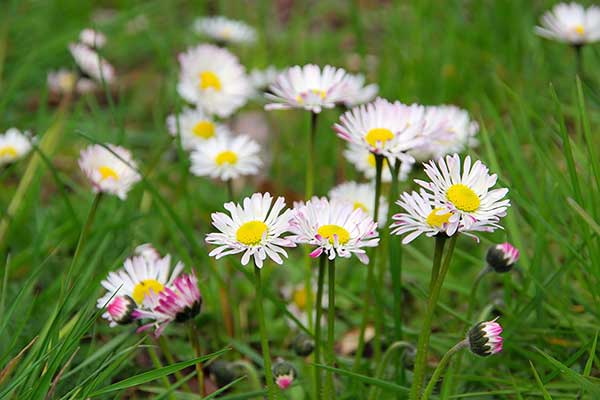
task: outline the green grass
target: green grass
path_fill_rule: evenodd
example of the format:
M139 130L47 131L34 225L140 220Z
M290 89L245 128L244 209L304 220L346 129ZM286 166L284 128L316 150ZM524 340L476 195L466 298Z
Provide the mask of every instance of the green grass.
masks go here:
M0 131L13 126L31 130L40 138L34 155L0 171L0 264L0 371L0 398L18 399L141 398L201 398L184 391L194 353L183 328L171 326L164 332L175 359L169 363L153 338L135 334L132 326L109 328L94 305L102 292L98 283L141 243L150 242L198 272L204 307L197 321L203 352L229 361L249 360L260 373L261 359L251 274L232 259L229 265L208 258L203 236L210 231L210 213L221 209L227 198L226 186L190 175L188 161L166 134L165 117L183 106L175 91L178 70L176 54L202 40L189 30L194 17L212 12L244 20L260 30L257 46L231 48L248 68L310 63L331 64L361 71L380 86L383 97L426 104L453 103L465 108L480 122L479 147L468 151L500 176L500 185L508 187L512 205L502 231L483 236L479 245L461 236L434 321L431 355L434 364L462 335L470 288L490 244L509 240L522 250L517 270L504 276L488 275L480 288L475 316L493 306L501 311L506 349L499 355L483 359L466 354L453 393L446 389L440 398L513 399L595 399L600 397L600 361L596 346L600 313L600 196L598 46L585 47L582 83L576 81L574 52L569 47L536 37L532 26L553 1L462 1L381 2L373 0L296 2L223 0L219 1L7 1L0 16ZM47 70L74 66L66 46L87 25L105 31L110 42L102 53L116 68L120 80L109 102L103 96L78 98L63 109L49 103L45 81ZM252 102L242 110L266 115L270 139L265 151L274 161L259 180L246 180L239 196L265 190L288 197L288 204L303 197L306 135L310 126L307 113L296 111L263 113L261 103ZM145 176L124 201L104 195L83 250L73 264L73 255L94 196L77 167L78 151L93 141L120 143L133 151ZM281 285L303 282L303 251L292 249L290 259L282 268L270 264L263 270L272 355L292 361L300 372L299 384L285 394L296 400L311 392L311 362L295 356L289 346L297 331L285 324L285 302L278 292ZM403 280L407 293L403 300L405 340L416 343L429 282L433 242L422 237L403 249ZM365 398L373 386L383 399L404 395L410 377L396 376L390 366L382 378L375 378L376 362L366 356L359 372L353 372L351 357L340 357L335 373L344 390L338 398ZM335 182L361 178L341 156L343 145L330 128L340 113L330 109L319 116L316 193L323 196ZM338 262L338 337L359 326L366 269L355 260ZM226 279L242 316L240 336L233 340L225 334L218 292ZM386 276L378 290L384 329L379 339L387 348L394 340L392 280ZM265 393L248 378L236 382L221 398L258 398ZM149 21L146 29L130 34L127 23L142 14ZM94 21L91 16L100 8L116 11L110 20ZM149 347L158 351L163 367L153 365L148 355ZM69 268L75 285L61 296ZM400 182L401 192L415 187L411 182Z

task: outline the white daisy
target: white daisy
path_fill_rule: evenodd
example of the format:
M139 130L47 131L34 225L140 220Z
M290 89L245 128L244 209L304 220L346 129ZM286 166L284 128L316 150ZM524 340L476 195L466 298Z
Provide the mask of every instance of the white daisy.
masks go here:
M288 231L289 226L290 210L284 210L285 204L283 197L278 197L274 204L272 196L268 193L255 193L250 197L244 198L242 206L229 201L224 206L231 216L221 212L212 213L212 222L219 232L209 233L206 237L206 242L219 246L210 252L209 256L214 256L218 259L227 255L242 253L241 264L246 265L252 256L257 267L262 269L263 261L268 257L279 264L283 263L281 256L288 257L283 247L295 247L294 242L280 236Z
M370 152L367 148L349 142L347 147L344 151L344 157L359 171L368 179L374 179L376 176L376 162L374 154ZM412 163L405 162L401 164L399 176L399 181L405 181L412 168ZM384 159L382 174L382 182L391 182L392 175L389 168L387 159Z
M56 71L52 71L48 72L47 79L47 84L50 91L54 93L63 94L72 93L76 86L78 78L77 74L67 69L60 69Z
M449 217L447 231L448 235L453 235L456 231L483 230L492 231L500 227L497 223L501 217L505 216L510 203L508 199L502 200L509 191L505 188L490 190L497 183L497 174L490 175L487 167L478 160L472 165L469 155L465 158L461 173L461 161L459 155L455 154L438 160L437 164L433 161L424 164L425 172L432 182L427 182L420 180L414 180L426 190L436 204L440 204L442 210L437 213L438 215L445 211L453 214Z
M81 152L78 162L81 169L92 184L94 192L104 192L115 195L122 199L127 198L127 193L141 178L137 171L137 165L133 159L131 153L126 149L122 147L110 144L107 145L110 150L98 144L89 146Z
M351 181L337 185L329 191L329 198L332 200L336 200L350 202L354 208L360 208L373 218L374 212L373 204L375 195L375 185L372 183L359 183ZM379 209L378 224L380 228L385 225L388 208L387 202L382 195L379 204Z
M347 76L344 100L343 101L344 105L348 108L367 103L373 100L379 91L379 88L377 84L373 84L365 85L365 77L361 74L348 74Z
M570 3L560 3L554 6L552 10L545 12L541 19L541 26L535 26L535 32L543 37L578 46L597 41L600 39L600 7L592 6L586 9L583 5L574 2Z
M153 245L149 243L144 243L146 244L138 245L134 250L134 256L140 256L146 258L149 262L153 262L161 258L161 256L157 249Z
M85 77L89 77L98 82L105 81L108 85L115 79L115 72L113 67L95 51L85 45L78 43L77 44L71 43L69 49L77 65Z
M411 163L415 160L408 152L422 143L422 138L418 136L424 122L423 116L424 112L423 107L416 105L408 106L398 102L392 103L384 99L379 98L372 103L354 108L344 113L340 118L340 123L334 124L334 129L341 138L349 142L363 147L374 153L395 158L405 163Z
M221 136L208 140L201 146L196 147L191 154L191 172L198 176L207 176L225 181L237 178L244 175L252 175L258 173L260 167L262 162L258 155L260 151L260 146L246 135L238 136Z
M338 103L344 101L348 76L345 70L327 65L321 70L319 66L312 64L301 66L293 66L282 72L270 87L270 93L266 93L266 98L274 102L265 106L265 110L301 108L317 113L321 112L322 108L332 108Z
M101 32L88 28L86 28L80 32L79 39L80 42L91 48L95 48L97 49L103 47L106 43L107 40L105 35Z
M286 300L288 305L287 308L292 315L305 326L309 326L309 316L307 310L308 291L306 290L306 286L303 284L290 284L286 285L281 288L281 293ZM296 328L297 324L290 317L287 320L289 328ZM327 308L328 304L328 296L324 295L322 299L322 307ZM316 292L312 292L312 304L316 304ZM317 282L314 278L312 281L312 287L317 288ZM324 314L320 324L324 325L327 322ZM323 293L327 293L328 288L327 284L324 284L323 289ZM316 310L313 306L313 312L311 318L314 322Z
M261 95L269 86L273 84L281 72L280 70L273 66L270 66L265 69L253 69L250 73L249 78L253 87L256 92L260 92Z
M365 265L370 261L363 247L374 247L378 245L379 239L376 224L369 215L359 208L354 208L353 204L343 201L331 200L314 197L305 204L301 204L293 210L289 224L292 235L287 238L297 243L318 246L309 255L314 258L319 257L324 251L330 260L338 257L348 258L353 254Z
M179 115L169 115L167 119L167 126L170 134L175 136L180 132L182 147L186 150L192 150L196 147L205 143L209 139L219 136L230 135L229 129L224 125L216 122L208 115L200 109L185 108Z
M244 68L239 62L238 58L227 50L211 45L204 44L191 48L179 55L180 71L180 76L177 88L179 94L187 101L196 105L211 114L215 114L222 118L227 117L245 104L252 92L252 88Z
M27 130L22 133L17 128L9 128L4 134L0 134L0 166L14 162L26 156L30 151L32 147L31 141L35 139L30 138L30 134Z
M222 16L217 16L215 17L209 17L199 18L194 21L193 28L195 32L209 37L218 42L223 43L248 44L254 43L256 40L257 34L255 29L249 25L241 21L236 20L232 20Z

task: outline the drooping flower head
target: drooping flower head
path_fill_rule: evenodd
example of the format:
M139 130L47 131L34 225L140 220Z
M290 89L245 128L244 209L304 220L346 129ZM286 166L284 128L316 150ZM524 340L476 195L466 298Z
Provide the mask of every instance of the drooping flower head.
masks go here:
M375 187L373 183L359 183L351 181L337 185L329 191L329 197L331 200L344 201L351 203L354 208L360 208L370 216L373 218L374 214L373 200L375 195ZM383 196L379 200L378 221L379 227L383 227L385 224L387 214L388 206L387 202Z
M573 2L570 3L560 3L554 6L553 9L544 13L541 19L541 26L535 26L535 32L540 36L576 46L579 46L600 40L600 7L592 6L586 9L583 5Z
M518 249L507 242L498 244L489 248L486 255L486 262L490 268L499 273L504 273L510 271L519 258L520 257L520 253Z
M379 90L379 86L376 84L371 84L365 85L365 77L361 74L347 74L345 93L343 103L348 108L367 103L373 100L376 96Z
M115 195L124 200L127 196L127 194L134 184L138 182L141 178L137 171L137 164L133 159L131 153L126 149L117 145L108 144L107 148L100 145L92 145L81 151L80 157L78 162L81 169L91 183L93 187L94 192L103 192Z
M215 122L213 118L200 109L185 108L180 114L167 116L167 124L168 130L171 135L176 136L179 132L183 149L190 151L199 146L205 144L207 140L211 139L218 136L225 136L231 134L229 130L225 125Z
M112 83L115 78L115 72L113 67L95 51L84 44L78 43L70 43L69 49L77 65L84 77L92 80L98 83L106 82L108 84Z
M222 118L227 117L245 104L252 92L252 88L244 68L239 62L238 58L227 50L213 45L203 44L192 48L179 55L180 73L177 89L179 95L189 102L196 105L208 113L217 115Z
M362 263L367 264L369 259L364 248L377 246L379 242L377 225L368 214L360 208L354 208L353 204L342 201L314 197L305 204L299 204L293 211L290 221L290 231L294 234L289 239L299 244L306 244L317 247L309 255L314 258L325 252L330 260L338 257L349 258L353 253Z
M14 162L26 156L30 151L32 147L31 140L29 131L22 132L15 128L9 128L4 134L0 134L0 166Z
M220 212L212 213L212 224L220 232L210 233L206 236L206 242L218 246L210 252L209 256L214 256L218 259L227 255L243 253L241 263L245 266L253 256L256 267L262 268L263 262L267 257L279 264L283 263L282 257L288 257L284 247L295 247L294 241L281 237L289 228L288 222L290 217L290 210L285 210L285 200L280 196L273 204L273 197L268 193L255 193L250 197L246 197L241 205L230 202L226 203L224 207L230 215Z
M348 143L347 148L344 150L343 154L347 161L351 163L355 168L363 174L365 178L372 180L376 178L376 159L373 153L363 146L352 143ZM403 162L401 164L398 179L401 181L405 181L413 167L413 163ZM390 182L392 179L392 174L390 171L390 167L386 158L384 157L382 169L382 182Z
M480 322L469 330L467 337L467 339L471 352L480 356L488 356L501 352L503 347L503 339L500 335L503 330L499 323L496 322L497 318L491 321Z
M198 146L191 152L191 172L198 176L207 176L225 181L231 179L235 179L241 176L257 174L262 163L258 155L260 151L260 146L246 135L234 136L223 135L207 140L202 146Z
M347 74L345 70L328 65L322 69L318 66L313 64L301 66L293 66L282 72L270 87L270 92L265 95L272 103L265 105L266 110L299 108L318 113L324 108L333 108L336 104L344 101L346 94Z
M229 19L223 16L216 16L214 17L209 17L199 18L194 21L193 28L195 32L206 36L218 42L218 43L251 44L255 42L257 37L256 30L249 25L241 21Z
M101 32L94 30L90 28L86 28L80 32L79 39L80 42L88 47L98 49L104 47L107 41L106 36Z

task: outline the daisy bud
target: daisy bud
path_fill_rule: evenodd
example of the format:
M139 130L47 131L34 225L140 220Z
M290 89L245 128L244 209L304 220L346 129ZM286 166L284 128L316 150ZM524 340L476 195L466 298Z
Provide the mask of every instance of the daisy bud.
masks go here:
M296 370L292 364L286 361L279 361L273 366L272 370L275 381L278 387L283 390L287 389L293 382L297 375Z
M510 271L515 263L519 260L520 253L518 249L507 242L490 247L488 250L486 257L487 264L497 273L505 273Z
M488 356L501 352L503 345L503 339L500 335L503 329L496 321L497 318L491 321L480 322L469 330L467 337L467 339L471 352L480 356Z
M126 296L118 296L113 299L107 307L107 317L110 321L120 325L125 325L131 323L133 320L133 312L136 308L136 304L134 300L129 296L125 295Z
M306 357L312 353L315 347L315 343L313 338L306 334L302 333L295 337L293 344L293 348L295 352L298 356Z

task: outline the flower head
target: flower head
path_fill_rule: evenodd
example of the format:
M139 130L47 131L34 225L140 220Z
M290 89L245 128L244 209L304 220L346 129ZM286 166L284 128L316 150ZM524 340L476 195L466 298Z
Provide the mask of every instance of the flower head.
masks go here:
M301 66L293 66L282 72L270 87L270 93L266 93L266 97L273 102L265 106L266 110L300 108L319 114L323 108L333 108L336 104L344 101L346 94L347 75L345 70L327 65L322 69L318 66L313 64Z
M30 151L32 147L30 135L29 131L22 132L15 128L9 128L4 134L0 134L0 166L3 165L14 162L26 156Z
M309 326L309 321L314 321L316 310L313 308L312 316L308 314L307 306L310 294L313 305L316 303L316 293L306 287L304 283L296 284L290 283L282 286L281 291L282 296L286 301L288 305L287 308L290 314L294 316L302 325ZM291 318L286 318L289 328L297 328L297 323ZM325 309L329 305L327 296L324 296L322 300L322 305ZM312 287L317 287L317 279L312 279ZM321 322L322 325L326 323L326 319L323 315ZM324 284L323 292L327 293L327 284Z
M294 241L281 237L289 228L288 223L290 216L290 210L284 210L285 204L283 197L278 197L273 205L273 197L268 193L255 193L250 197L246 197L241 205L230 202L223 205L230 215L220 212L212 213L212 224L220 232L210 233L206 236L206 243L219 245L210 252L209 256L214 256L218 259L226 255L243 253L241 261L243 265L247 264L252 256L257 267L262 268L263 262L267 257L279 264L283 263L281 256L288 257L284 247L295 247Z
M502 327L496 322L497 318L491 321L481 322L470 329L467 335L467 339L471 352L480 356L488 356L501 352L503 347L503 339L500 335L502 332Z
M83 44L77 43L70 43L69 49L74 59L84 78L89 78L99 83L104 82L109 84L115 79L115 72L113 67L95 51Z
M273 365L272 370L275 382L280 389L283 390L287 389L293 382L297 375L297 371L292 364L286 361L279 361Z
M373 100L379 91L379 86L376 84L371 84L365 85L365 77L361 74L347 74L345 93L343 102L346 107L353 107L358 105L367 103Z
M171 135L176 136L179 132L181 139L181 143L184 150L192 150L198 146L205 144L207 140L211 139L218 136L223 136L230 135L230 131L225 125L215 122L212 117L204 112L200 109L185 108L180 114L167 116L167 124L168 130Z
M83 44L91 48L95 48L97 49L103 47L106 43L107 40L105 35L101 32L88 28L86 28L80 32L79 41Z
M115 296L106 306L106 312L102 316L109 321L109 326L113 327L117 325L125 325L134 321L133 312L137 306L131 297L125 295L123 296ZM98 308L104 307L104 305L100 305L98 301Z
M349 162L368 179L373 180L376 176L376 160L375 155L366 148L360 145L349 143L343 154L347 161ZM405 162L401 162L398 180L405 181L408 177L408 175L412 169L413 163ZM390 182L392 179L392 174L387 159L383 159L382 180L384 182Z
M158 251L153 245L149 243L144 243L146 244L138 245L134 250L134 255L143 257L150 262L154 262L160 259L162 257Z
M47 84L50 91L54 93L63 94L71 93L75 89L77 84L78 78L77 74L67 69L62 68L56 71L50 71L47 76Z
M375 195L375 187L373 183L359 183L351 181L337 185L329 191L329 198L332 200L346 201L352 204L354 208L360 208L373 218L374 214L373 200ZM379 227L383 227L386 219L388 207L387 201L382 196L379 201L378 220Z
M115 195L122 199L126 198L127 194L134 184L138 182L141 178L136 170L137 166L130 153L127 149L116 145L108 144L107 148L100 145L92 145L81 151L80 157L78 162L81 169L91 183L93 187L94 192L104 192Z
M552 10L545 12L541 19L541 26L535 26L535 32L543 37L578 46L597 41L600 39L600 7L592 6L586 9L583 5L573 2L569 3L560 3L554 6Z
M315 341L313 337L302 332L295 337L293 341L293 348L295 352L298 356L305 357L309 356L314 350L315 346Z
M520 253L518 249L507 242L504 243L498 244L489 248L486 255L486 261L489 267L493 269L495 272L502 273L509 272L520 257Z
M369 259L364 248L377 246L379 242L377 227L370 216L360 208L354 208L353 204L343 201L314 197L305 204L298 205L293 211L290 221L290 231L294 234L289 239L297 243L318 246L310 253L310 257L319 257L323 252L328 255L329 259L333 259L337 256L347 258L354 254L362 263L367 264Z
M207 176L220 179L224 181L237 178L244 175L252 175L258 173L260 167L262 162L258 155L260 151L259 145L254 141L244 134L239 136L221 136L208 140L201 146L196 147L191 154L191 172L198 176Z
M232 20L222 16L217 16L215 17L207 17L196 19L193 26L194 31L200 34L207 36L220 43L250 44L255 42L257 35L255 29L242 21Z
M239 62L238 58L227 50L213 45L203 44L192 48L179 55L180 75L177 90L181 97L211 114L215 114L222 118L227 117L245 104L252 92L252 88L244 68Z

